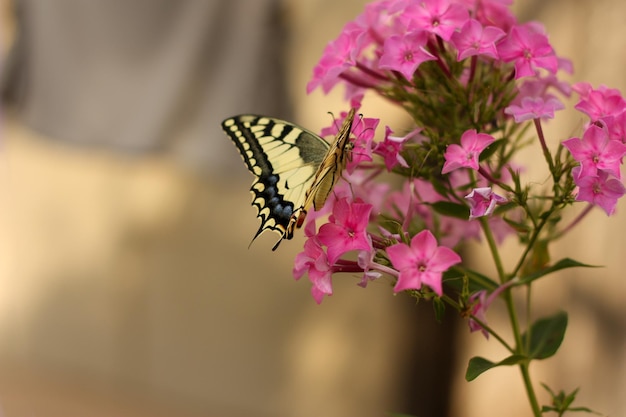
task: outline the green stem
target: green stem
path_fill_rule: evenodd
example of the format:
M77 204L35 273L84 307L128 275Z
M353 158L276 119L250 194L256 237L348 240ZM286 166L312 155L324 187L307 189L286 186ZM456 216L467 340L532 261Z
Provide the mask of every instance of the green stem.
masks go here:
M480 224L483 232L487 241L489 249L493 259L498 275L499 281L502 285L506 280L506 276L503 265L502 260L499 253L496 242L490 227L486 216L482 216L480 219ZM474 172L470 170L470 178L472 183L476 184L476 178Z
M526 356L526 348L522 343L522 338L518 319L511 291L507 289L504 295L504 297L512 329L516 344L516 353L523 356ZM534 415L536 417L541 417L541 412L530 376L529 371L529 362L524 362L519 365L528 399Z
M526 284L526 323L531 323L531 283ZM532 326L528 326L526 339L527 343L523 348L526 352L530 347L530 341L532 337Z
M461 275L465 275L473 282L480 285L481 287L492 291L496 290L498 286L497 283L493 282L489 279L486 279L481 275L470 269L464 268L463 266L455 265L450 269L457 272Z
M536 396L534 390L531 380L529 372L529 363L520 363L520 368L522 375L527 394L533 413L534 417L542 417L541 407L540 407Z
M540 118L533 119L535 125L540 143L544 156L549 166L551 174L554 176L555 171L553 159L546 144L545 138L543 132Z
M522 345L522 340L519 323L513 299L511 293L510 289L507 289L504 294L504 299L507 307L507 311L509 315L514 338L516 343L516 352L523 355L525 353L525 349Z
M490 251L498 274L500 284L506 282L506 276L500 255L492 232L490 228L486 217L481 217L480 219L481 227L487 241L488 245Z
M473 315L470 315L471 318L479 324L482 328L486 330L488 334L492 335L500 344L512 354L516 353L515 352L515 349L508 344L504 339L489 326L484 322L477 318Z
M504 292L504 298L516 346L515 353L525 356L527 348L522 344L522 337L514 302L510 288ZM507 282L507 279L497 247L493 235L486 219L483 217L481 220L481 225L490 249L499 277L501 283ZM538 403L530 377L528 366L530 365L526 362L519 365L523 379L528 398L535 417L541 417L541 410ZM545 223L545 222L540 224L539 231ZM532 240L536 239L537 233ZM526 253L522 256L525 257Z
M533 248L536 241L541 231L547 222L552 213L551 210L549 213L543 216L540 222L536 227L523 253L513 271L511 275L513 277L517 276L518 272L522 267L527 256Z
M510 346L500 335L483 321L473 315L470 314L469 318L470 317L475 321L491 335L498 341L511 353L515 353L515 349ZM444 293L441 297L441 300L445 302L452 307L458 311L462 310L461 306L453 299Z

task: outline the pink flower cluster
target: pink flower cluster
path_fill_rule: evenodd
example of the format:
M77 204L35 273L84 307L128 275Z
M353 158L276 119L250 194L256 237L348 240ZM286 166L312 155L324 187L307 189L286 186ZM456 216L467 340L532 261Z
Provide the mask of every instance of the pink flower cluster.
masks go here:
M528 230L538 223L524 220L538 215L525 202L528 192L520 186L520 176L512 157L526 142L521 124L531 120L555 181L570 178L555 189L566 194L547 197L564 202L586 201L612 214L620 197L626 193L619 173L626 150L626 101L617 90L580 83L573 88L582 98L575 108L591 118L581 138L568 139L562 144L572 155L564 160L553 159L541 130L541 120L550 119L564 106L555 94L569 96L573 87L557 78L559 69L572 73L571 63L556 55L542 26L535 22L519 24L509 9L510 0L379 0L366 5L363 13L346 25L338 37L327 45L307 87L308 92L320 87L325 93L342 83L352 107L359 107L366 91L377 93L408 111L417 125L407 134L394 136L391 128L386 125L383 139L377 142L374 135L379 119L359 118L353 123L354 144L346 171L320 213L309 213L304 251L297 256L293 272L297 279L308 274L314 299L319 303L332 292L332 276L339 272L362 273L359 285L365 287L369 281L390 276L396 292L408 290L425 295L443 296L445 272L462 261L454 248L465 239L478 239L486 227L497 244L516 230ZM468 295L464 301L474 317L484 323L485 308L510 284L504 282ZM380 178L390 173L401 179L398 189ZM329 213L328 221L316 229L316 220ZM336 126L323 130L323 135L335 135ZM483 330L476 320L469 322L472 330Z
M397 277L394 292L413 289L418 290L427 285L439 296L443 295L442 282L442 274L450 267L462 261L460 256L448 247L438 246L435 236L428 230L424 230L413 237L408 245L402 242L387 246L382 238L367 231L373 206L358 200L352 201L345 197L334 201L333 210L328 222L321 226L315 234L315 223L310 221L307 227L307 240L304 246L304 251L297 255L293 272L294 276L297 280L307 272L312 285L312 295L319 304L325 295L332 295L331 275L340 272L363 272L363 277L359 285L366 286L368 281L380 277L382 273ZM392 265L388 266L375 262L376 250L385 250ZM358 251L358 260L354 261L341 258L350 251Z
M573 88L580 94L581 99L575 108L589 116L591 122L584 131L582 138L571 138L562 143L570 152L572 156L580 165L573 169L574 180L579 189L576 197L576 201L586 201L600 207L609 215L614 213L618 199L626 193L626 189L621 181L621 174L620 170L626 150L626 101L617 90L607 88L603 86L596 90L587 83L578 83Z
M453 53L457 61L472 60L491 61L495 69L513 66L515 80L525 77L533 78L533 82L521 92L523 96L531 95L536 109L538 99L548 102L547 108L557 109L562 107L554 96L545 96L546 88L555 82L554 75L560 67L566 70L571 68L568 61L559 59L555 54L542 26L537 23L519 24L509 9L510 0L379 0L366 5L363 13L344 27L338 38L328 44L320 61L314 69L313 77L307 86L309 92L319 87L326 93L341 81L347 86L347 98L358 102L366 89L374 89L384 94L386 89L399 82L411 83L416 77L420 77L420 65L432 61L450 76L451 70L445 59L446 54ZM537 76L540 69L545 70L542 76Z
M362 273L361 287L385 274L396 279L394 291L419 290L425 285L440 297L443 293L442 274L450 267L460 262L462 258L451 249L464 239L479 237L479 225L475 222L468 222L468 213L464 212L464 218L436 215L430 207L434 204L446 202L450 199L436 190L430 182L415 178L405 180L402 190L394 190L385 182L377 181L381 174L392 171L396 167L409 167L400 152L405 144L417 143L421 140L418 128L403 137L391 137L392 132L387 126L384 139L376 144L373 139L374 130L378 123L377 119L360 118L354 121L352 132L357 139L343 180L338 183L323 209L309 214L305 230L307 238L303 250L296 258L293 274L298 279L307 274L312 284L312 295L319 304L325 296L332 295L332 275L341 272ZM461 145L449 145L443 172L456 171L449 178L454 188L468 182L467 170L479 170L479 154L495 140L492 136L467 131L460 140ZM508 201L488 188L476 188L466 197L470 219L491 215L496 205ZM513 231L499 218L493 217L490 221L500 241ZM381 222L383 218L398 224L402 234L394 234L381 225L372 231L370 226ZM329 213L328 221L317 228L316 220ZM323 134L336 135L336 127L322 129ZM422 231L409 238L409 230L417 226ZM430 230L435 230L443 245L439 245L435 236ZM383 160L377 164L373 163L375 156ZM351 259L347 255L351 252L355 254Z

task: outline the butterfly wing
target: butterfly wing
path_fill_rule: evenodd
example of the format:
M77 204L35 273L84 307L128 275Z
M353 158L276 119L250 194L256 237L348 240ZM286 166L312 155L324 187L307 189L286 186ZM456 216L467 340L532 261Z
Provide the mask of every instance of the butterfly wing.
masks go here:
M355 114L355 109L351 109L345 119L324 159L318 168L312 185L308 192L304 207L306 210L308 201L312 199L312 203L316 211L321 209L324 205L334 186L341 176L347 162L347 158L349 154L348 149L352 143L349 140L353 121Z
M314 133L285 121L273 118L253 115L241 115L224 120L222 127L236 145L249 170L256 177L251 187L253 199L252 205L257 208L257 215L261 223L259 229L252 240L256 239L260 234L267 230L277 231L282 237L273 249L275 249L283 238L290 239L293 235L293 228L287 233L293 215L301 210L307 197L307 191L311 188L319 168L327 156L331 145Z
M324 205L334 186L341 177L344 167L345 169L350 148L352 144L349 139L355 114L355 109L351 109L345 119L334 140L319 166L314 176L311 186L307 190L304 203L293 215L291 220L287 227L286 234L290 239L295 229L301 227L309 209L312 205L316 211L320 210Z

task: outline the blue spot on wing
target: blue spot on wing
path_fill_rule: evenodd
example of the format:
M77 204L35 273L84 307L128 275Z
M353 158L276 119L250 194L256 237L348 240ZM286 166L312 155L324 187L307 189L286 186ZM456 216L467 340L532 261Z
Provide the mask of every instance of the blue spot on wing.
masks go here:
M260 197L264 204L254 203L257 207L261 220L261 224L259 229L255 236L255 238L266 229L274 230L280 233L284 233L290 220L292 214L294 210L294 203L285 200L283 195L278 190L277 185L280 179L279 175L275 174L267 175L262 174L256 181L264 185L261 192L253 186L251 190L255 193L255 201ZM264 208L269 209L269 214L263 211ZM275 224L270 223L273 218Z

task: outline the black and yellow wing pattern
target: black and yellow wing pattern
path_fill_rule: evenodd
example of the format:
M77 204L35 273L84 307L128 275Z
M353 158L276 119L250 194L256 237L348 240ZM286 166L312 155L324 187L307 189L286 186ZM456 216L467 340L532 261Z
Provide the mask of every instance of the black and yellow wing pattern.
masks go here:
M252 205L256 208L261 224L252 241L267 229L278 233L282 236L273 248L274 251L283 239L291 239L296 228L300 228L311 205L317 210L321 209L345 167L351 143L349 139L355 110L351 109L334 140L331 144L312 132L285 121L269 117L253 115L239 115L222 121L222 127L235 144L248 168L255 177L251 190L253 198Z

